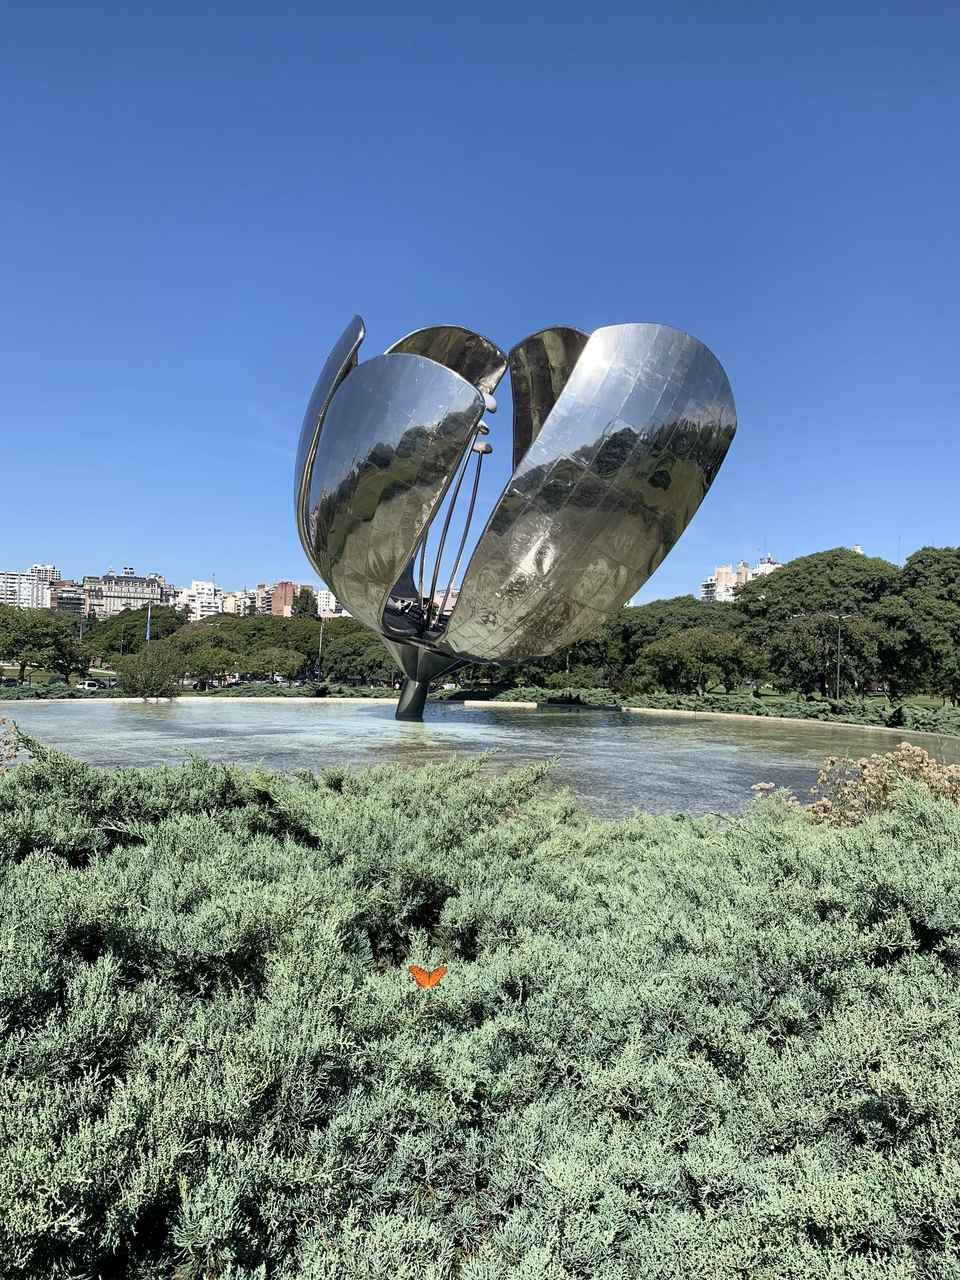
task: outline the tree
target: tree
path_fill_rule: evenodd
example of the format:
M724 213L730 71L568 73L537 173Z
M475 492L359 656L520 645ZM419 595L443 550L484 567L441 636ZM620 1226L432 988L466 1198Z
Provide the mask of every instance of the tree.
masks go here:
M92 653L104 656L138 652L146 643L146 634L147 607L134 610L126 610L107 619L89 621L85 629L84 639ZM185 627L189 620L188 611L165 606L151 606L151 643L164 639Z
M960 651L955 651L951 656L936 673L932 687L934 691L940 694L955 706L960 705Z
M924 547L911 554L907 559L901 572L902 589L906 592L919 592L960 607L960 547Z
M23 609L11 606L0 606L0 654L17 665L19 681L23 682L27 668L40 668L49 666L53 658L54 640L52 624L52 616L48 610L29 608Z
M634 657L646 645L682 631L696 629L707 629L713 632L731 632L739 630L744 620L743 615L734 604L725 602L703 602L689 595L654 601L644 605L625 607L618 618L606 624L607 627L618 627L622 633L624 651Z
M737 589L734 608L747 620L749 636L759 645L765 645L774 629L788 624L794 615L834 612L865 612L887 595L898 591L900 572L896 566L879 558L867 557L843 547L795 559L767 576L754 579Z
M353 618L328 620L325 631L322 660L322 671L329 679L349 681L393 680L397 673L397 667L379 639ZM316 652L315 647L307 652Z
M179 694L183 677L185 673L183 655L167 641L153 642L142 650L117 660L117 672L122 693L146 699L152 697L171 698Z
M292 678L302 670L306 662L305 656L296 650L282 647L269 647L256 651L246 660L247 670L252 674L261 675L268 678L278 675L285 678Z
M68 623L55 619L51 624L48 664L51 669L61 675L69 684L70 674L85 675L89 669L91 661L91 653L89 647L74 636Z
M703 694L711 682L718 680L730 691L740 683L757 663L757 658L738 636L731 633L715 632L703 627L678 632L645 646L639 658L668 692Z
M316 595L310 586L303 586L294 596L292 607L292 616L298 618L316 618L318 609Z
M774 685L783 692L799 692L808 697L817 691L825 697L833 697L836 691L838 644L838 620L829 614L819 613L789 619L771 631L767 649L767 656ZM865 685L880 676L879 650L880 630L874 623L862 618L847 618L840 623L840 693L856 690L862 693Z
M960 606L920 589L913 589L896 596L887 596L871 611L870 618L879 629L878 649L881 675L892 697L901 697L924 690L939 691L942 686L942 675L955 660L960 648Z
M221 645L207 644L196 647L184 655L188 673L201 680L223 679L228 671L235 671L243 666L244 660L236 651Z

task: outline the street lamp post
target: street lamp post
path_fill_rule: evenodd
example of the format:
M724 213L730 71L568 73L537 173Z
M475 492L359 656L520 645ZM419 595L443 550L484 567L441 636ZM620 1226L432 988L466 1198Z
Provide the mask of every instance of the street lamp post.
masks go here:
M833 613L825 611L823 615L837 621L837 648L835 694L835 700L840 701L841 656L841 627L842 621L858 615L852 612L848 613ZM805 613L792 614L791 618L807 618L815 615Z
M838 613L827 615L837 620L837 654L836 677L836 702L840 700L841 646L841 622L855 615L851 613L843 614Z

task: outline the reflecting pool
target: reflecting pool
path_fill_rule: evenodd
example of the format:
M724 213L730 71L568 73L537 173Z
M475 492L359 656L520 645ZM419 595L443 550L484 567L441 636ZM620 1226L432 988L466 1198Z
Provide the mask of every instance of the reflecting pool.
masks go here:
M860 755L893 749L900 740L914 740L942 760L960 762L960 739L817 724L772 724L757 720L720 720L567 708L527 710L430 703L424 723L396 722L392 702L345 703L305 700L239 702L228 699L199 699L157 704L128 701L27 702L0 704L0 715L16 720L24 731L89 762L107 767L181 762L189 753L271 769L326 768L335 765L361 766L387 762L418 763L495 749L492 770L535 760L556 759L555 780L578 793L594 813L613 817L641 808L653 812L736 812L751 800L753 783L770 782L802 793L814 783L819 763L827 754Z

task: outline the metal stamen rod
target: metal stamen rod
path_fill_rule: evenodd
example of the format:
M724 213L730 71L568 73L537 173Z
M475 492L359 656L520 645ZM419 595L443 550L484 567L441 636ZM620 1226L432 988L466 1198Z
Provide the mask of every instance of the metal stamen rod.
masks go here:
M437 622L440 623L444 609L447 603L464 550L475 506L478 490L481 469L484 456L492 452L492 447L484 443L474 444L474 450L477 454L477 462L473 484L462 535L448 583L438 613Z
M457 478L452 490L441 532L435 563L433 569L431 585L425 608L425 618L419 629L420 633L429 628L433 604L433 600L438 578L441 558L453 511L466 470L469 464L470 448L464 454Z
M427 538L427 531L425 529L423 539L420 546L420 557L418 581L418 596L421 609L423 605L424 591L425 561Z

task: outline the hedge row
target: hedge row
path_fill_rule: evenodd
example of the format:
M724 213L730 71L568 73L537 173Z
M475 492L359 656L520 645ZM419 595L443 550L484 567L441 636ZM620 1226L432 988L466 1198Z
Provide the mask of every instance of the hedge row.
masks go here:
M558 689L524 686L500 691L490 696L490 701L526 701L549 705L568 704L597 707L612 706L640 706L654 709L717 712L765 717L780 717L901 728L960 736L960 709L951 707L929 709L905 704L892 707L879 702L855 701L827 701L715 694L693 695L647 694L625 697L606 689ZM471 697L482 696L472 692Z

